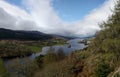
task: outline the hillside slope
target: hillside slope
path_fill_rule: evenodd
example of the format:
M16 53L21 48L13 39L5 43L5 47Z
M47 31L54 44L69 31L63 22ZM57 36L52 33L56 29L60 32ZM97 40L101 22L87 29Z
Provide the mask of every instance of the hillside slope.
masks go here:
M107 22L104 22L100 25L102 29L97 35L96 38L92 40L88 48L87 49L87 50L80 52L74 54L78 54L79 53L80 55L76 57L84 56L83 58L78 60L75 66L78 66L76 67L82 66L81 71L78 71L77 76L78 77L120 77L119 73L120 73L119 69L120 65L120 0L118 0L113 13L111 17L110 16Z
M50 39L54 36L46 34L36 31L18 31L12 30L1 28L0 29L0 39L8 39L21 40L45 40Z

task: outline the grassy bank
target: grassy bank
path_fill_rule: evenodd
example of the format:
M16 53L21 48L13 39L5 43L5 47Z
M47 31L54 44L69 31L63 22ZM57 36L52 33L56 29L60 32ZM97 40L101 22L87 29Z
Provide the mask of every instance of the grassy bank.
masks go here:
M15 57L21 57L29 55L33 53L40 52L41 52L42 48L42 47L47 46L60 45L61 43L61 45L66 43L66 40L64 39L49 39L51 40L41 41L26 41L12 40L0 40L0 57L4 57L2 58L6 57L10 58Z

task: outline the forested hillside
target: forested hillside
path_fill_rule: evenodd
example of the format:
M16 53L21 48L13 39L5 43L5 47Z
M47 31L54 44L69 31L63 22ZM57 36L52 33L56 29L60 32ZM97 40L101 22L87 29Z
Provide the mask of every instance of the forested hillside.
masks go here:
M10 40L8 39L15 40L46 40L54 38L53 37L53 35L50 35L46 34L36 31L20 31L18 30L14 31L16 30L12 30L1 28L0 29L0 39L4 39L5 41L5 39Z

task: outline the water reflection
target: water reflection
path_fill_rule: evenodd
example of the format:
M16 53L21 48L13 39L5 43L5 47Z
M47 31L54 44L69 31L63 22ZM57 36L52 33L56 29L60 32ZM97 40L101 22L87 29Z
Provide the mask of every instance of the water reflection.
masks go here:
M59 49L62 49L65 54L67 55L76 50L80 50L86 47L83 43L77 43L79 42L83 39L73 39L68 41L67 40L67 44L59 46L47 46L42 48L42 52L34 54L33 54L30 56L28 56L32 59L36 58L35 57L40 55L40 54L44 55L49 52L49 51L52 47L56 53ZM70 47L69 48L69 46L70 46Z
M79 42L83 39L73 39L68 41L67 40L67 44L59 46L47 46L42 48L42 52L38 53L34 53L31 55L27 57L23 58L16 58L20 61L24 61L25 58L29 58L30 60L34 60L35 58L36 57L42 54L43 55L44 55L49 52L52 47L56 53L60 48L61 48L66 55L67 55L76 50L80 50L85 48L86 46L82 43L77 43ZM7 64L13 60L15 59L7 59L9 60L5 60L4 63Z

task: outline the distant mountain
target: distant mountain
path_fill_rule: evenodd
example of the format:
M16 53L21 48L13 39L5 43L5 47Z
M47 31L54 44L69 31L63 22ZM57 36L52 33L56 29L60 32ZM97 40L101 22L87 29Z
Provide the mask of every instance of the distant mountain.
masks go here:
M21 40L45 40L53 38L53 36L48 34L43 33L38 31L30 31L16 30L12 30L8 29L0 28L0 39L8 39Z
M69 39L81 38L82 39L94 37L95 36L85 37L72 37L64 36L53 34L47 34L37 31L31 31L17 30L12 30L8 29L0 28L0 40L4 39L8 40L6 39L17 40L45 40L55 38L61 38L62 40L62 38L70 40Z
M96 37L96 35L94 35L83 37L77 36L79 37L71 36L65 36L53 34L50 35L52 35L59 38L64 38L69 40L72 39L88 39Z

